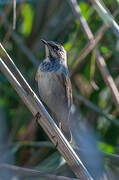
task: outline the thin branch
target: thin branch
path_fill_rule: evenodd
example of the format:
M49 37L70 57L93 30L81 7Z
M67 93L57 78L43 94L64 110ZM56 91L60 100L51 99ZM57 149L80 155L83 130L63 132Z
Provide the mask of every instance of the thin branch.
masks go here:
M16 0L13 0L13 31L16 27Z
M16 142L8 144L8 148L12 146L16 146L16 151L20 150L19 149L19 148L24 147L34 147L39 148L39 147L43 148L41 147L45 148L43 147L50 148L55 148L54 144L52 142L48 141L42 141L38 142L32 141L18 141L20 142ZM2 148L1 146L0 149Z
M42 117L43 118L38 119L39 124L40 124L51 140L55 145L58 141L58 145L57 148L62 155L65 159L75 174L79 179L86 180L92 180L92 178L83 164L72 148L71 146L66 139L51 117L48 113L43 105L29 85L24 78L13 62L12 60L6 52L2 45L0 47L0 57L1 55L0 62L0 68L2 72L7 78L11 84L15 89L21 98L27 106L34 116L39 111ZM8 64L8 68L7 66ZM9 69L10 67L10 71Z
M74 97L78 99L80 101L81 101L88 107L99 114L99 115L103 116L108 120L115 124L115 125L119 126L119 120L115 118L110 114L109 114L102 110L97 106L84 97L79 94L77 95L78 94L74 94Z
M38 147L42 147L55 148L54 144L52 142L48 141L39 142L31 141L25 142L27 141L22 141L24 142L20 142L12 143L9 145L14 146L14 145L19 147L17 149L21 147L27 146ZM101 153L103 157L108 159L109 161L110 159L110 164L112 161L112 163L117 165L118 167L119 165L119 155L110 153L102 152L101 150ZM83 149L79 148L76 148L74 145L73 149L74 149L76 153L77 151L79 155L80 153L78 152L82 152L86 151L82 148ZM106 116L108 115L104 112L106 115ZM99 108L97 107L96 107L97 109ZM103 112L102 113L103 115ZM119 123L118 124L119 126Z
M25 2L25 0L23 0L21 4L18 6L17 11L14 16L15 16L13 19L13 23L10 23L8 28L7 26L7 31L4 38L2 43L3 45L4 47L7 41L8 42L9 39L11 35L12 31L12 29L15 29L16 23L16 21L20 14L21 10L21 9L23 6ZM9 24L5 22L7 22L7 19L4 23L5 24ZM15 18L15 23L14 21ZM16 0L12 0L14 1ZM13 3L13 5L14 5L14 4ZM9 4L9 6L10 6L10 5ZM16 11L16 10L15 9L15 11ZM3 13L4 15L4 12Z
M98 66L105 81L108 87L110 88L114 101L118 111L119 113L119 92L113 79L109 72L104 59L100 54L100 53L97 49L96 54L96 61Z
M85 33L86 37L89 41L92 40L93 40L93 35L90 29L87 24L86 20L85 19L81 14L81 12L80 8L79 8L76 0L69 0L69 2L71 6L75 16L80 20L82 29Z
M37 148L42 147L55 148L55 146L52 142L48 141L41 142L29 141L19 141L21 142L17 142L8 144L8 148L11 148L16 147L13 149L15 149L14 153L19 150L19 148L28 146L37 147ZM112 163L115 164L117 166L119 166L119 155L110 153L102 152L101 150L101 153L104 158L109 160L111 164ZM73 147L73 148L78 155L79 157L81 152L82 153L83 152L87 150L82 148L78 148L74 146ZM0 147L0 151L1 149L3 147ZM49 170L52 171L52 169Z
M7 17L7 16L10 12L12 8L12 4L10 3L5 9L1 16L0 23L0 29L1 27L2 26L4 22Z
M111 28L112 28L114 32L118 39L119 37L119 26L118 25L109 11L104 4L103 1L97 0L91 0L92 3L95 9L98 13L101 18L105 24L106 24Z
M31 51L23 42L19 35L14 31L14 33L12 30L11 37L15 42L18 46L19 47L20 47L22 51L28 58L31 63L36 67L38 67L39 63L39 61L34 55ZM9 26L7 21L5 21L4 25L5 29L7 29L11 26Z
M71 65L70 66L72 67L71 71L71 75L73 75L78 70L81 63L84 59L85 58L86 58L89 53L95 48L97 44L101 39L104 33L108 28L108 26L104 25L103 24L95 34L94 36L94 40L91 41L87 43L85 47L77 54L79 55L76 55L72 61Z
M106 64L103 57L101 57L100 53L97 49L96 57L96 61L103 77L106 83L110 89L112 94L113 99L119 113L119 93L115 83L113 79L106 66ZM78 18L79 16L79 21L81 22L82 26L84 26L83 30L87 38L88 41L90 37L90 34L87 34L87 32L85 28L86 25L88 28L89 29L90 29L88 25L86 21L85 20L85 24L83 23L82 22L80 17L83 17L80 10L80 7L78 7L78 4L75 3L74 5L73 3L71 4L74 8L74 10L79 14ZM91 35L92 35L93 39L92 47L95 47L93 46L97 44L97 42L101 39L99 38L96 43L96 41L95 36L94 38L92 32L91 34L91 29L90 31ZM69 0L72 2L75 0ZM78 9L79 9L78 13L77 10ZM95 0L96 2L98 1L96 0ZM104 24L103 26L105 27ZM81 56L80 59L81 61ZM77 5L77 8L76 7Z
M35 141L20 141L20 142L17 142L15 143L16 145L19 145L21 147L21 146L33 146L33 147L48 147L48 148L55 148L55 146L53 145L53 143L49 141L39 141L39 142L35 142ZM14 144L14 143L13 144Z
M2 42L2 44L5 48L5 46L9 39L11 34L12 27L13 27L11 23L8 28L6 33Z
M27 168L23 168L18 166L7 164L0 164L0 168L8 169L18 174L18 176L23 177L32 178L32 177L47 178L49 180L78 180L74 178L72 178L61 176L53 175L40 172L41 171L34 170Z
M4 26L6 30L8 30L4 38L3 43L3 44L10 38L10 34L12 38L15 42L21 49L23 52L28 58L35 67L37 67L39 65L39 61L27 47L27 45L26 47L17 33L12 31L12 24L9 25L8 21L6 20L5 19ZM17 13L16 17L18 17L20 13L21 9L24 4L25 0L22 1L22 2L17 9ZM5 15L4 13L3 11L3 15Z
M93 50L101 39L104 33L109 27L108 25L104 24L97 30L97 31L94 36L94 40L91 41L87 43L85 47L77 54L79 55L76 55L72 61L72 62L70 66L72 67L71 71L71 75L72 75L76 72L77 72L80 67L80 65L84 59L85 58L86 58L89 53ZM119 12L119 8L116 8L118 9L114 12L113 16L115 17L117 16ZM76 61L77 59L77 63Z

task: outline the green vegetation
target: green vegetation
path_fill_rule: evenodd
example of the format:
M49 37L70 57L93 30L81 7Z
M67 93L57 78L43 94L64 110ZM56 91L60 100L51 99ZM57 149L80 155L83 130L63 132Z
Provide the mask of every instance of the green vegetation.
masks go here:
M16 30L8 29L13 19L12 7L1 26L1 19L0 22L0 41L4 43L4 47L35 92L38 94L37 85L35 81L35 75L37 68L37 64L43 60L45 50L40 41L43 38L47 40L57 41L63 45L68 52L68 64L71 74L71 79L73 90L73 98L76 105L82 121L87 121L97 134L98 137L97 144L101 152L110 153L118 153L119 139L119 104L115 103L114 94L110 90L109 84L106 84L105 79L101 72L96 59L96 50L98 49L106 62L106 66L115 83L118 90L119 90L119 41L116 33L114 27L109 28L101 35L101 39L85 58L81 59L80 53L85 46L89 43L79 21L73 13L72 9L68 1L54 0L37 0L33 2L31 1L19 1L17 4L17 9ZM4 154L3 160L0 161L24 167L33 168L43 172L52 173L59 175L73 177L73 173L69 169L61 155L51 144L47 144L47 146L40 146L38 142L45 141L50 141L41 127L37 127L32 115L2 73L0 73L0 153ZM95 10L92 4L84 0L78 1L78 3L82 14L89 26L93 34L95 35L103 24L105 20ZM107 0L109 1L104 1L106 7L113 15L119 6L119 1ZM8 3L4 4L0 3L1 18L11 4ZM76 96L79 94L89 101L89 104L88 104ZM118 12L114 20L118 23L119 21L119 14ZM100 110L100 112L96 111L97 106ZM109 19L110 19L110 16L105 16ZM107 115L105 116L102 112L103 112ZM107 166L109 165L105 162Z

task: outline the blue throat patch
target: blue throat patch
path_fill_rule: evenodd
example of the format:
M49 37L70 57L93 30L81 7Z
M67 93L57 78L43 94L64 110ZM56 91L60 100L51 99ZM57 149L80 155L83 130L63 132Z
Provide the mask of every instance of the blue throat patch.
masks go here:
M40 65L40 70L44 72L46 71L47 72L55 72L62 67L63 71L67 71L65 70L66 68L64 66L64 64L63 66L60 60L55 60L53 61L48 62L50 61L43 61Z

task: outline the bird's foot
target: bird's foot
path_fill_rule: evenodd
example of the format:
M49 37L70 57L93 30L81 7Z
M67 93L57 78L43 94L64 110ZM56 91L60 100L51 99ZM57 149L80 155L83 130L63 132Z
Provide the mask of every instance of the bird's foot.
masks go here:
M41 118L41 115L38 111L37 113L34 117L34 119L37 125L39 126L38 119Z
M37 113L34 117L34 119L37 125L39 126L38 119L41 118L41 115L38 111ZM59 147L58 146L58 141L56 140L55 148ZM53 134L52 136L53 140L55 137Z
M56 140L55 148L59 147L58 146L58 141ZM55 137L53 134L52 136L53 140Z

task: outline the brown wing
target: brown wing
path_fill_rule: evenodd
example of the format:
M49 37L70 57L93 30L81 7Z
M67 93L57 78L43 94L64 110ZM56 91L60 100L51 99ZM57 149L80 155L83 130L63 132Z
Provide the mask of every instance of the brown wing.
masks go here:
M62 115L60 120L61 124L61 129L63 133L69 142L70 140L71 142L72 137L70 129L69 119L71 106L72 104L72 91L71 82L68 74L66 73L62 73L63 87L64 85L65 99L66 97L65 101L67 104L68 105L68 109L67 108L62 111ZM68 112L66 111L68 110Z
M67 101L68 107L69 108L71 108L72 102L72 89L71 82L69 76L70 75L64 75L66 74L62 73L62 77L65 90L65 96Z

